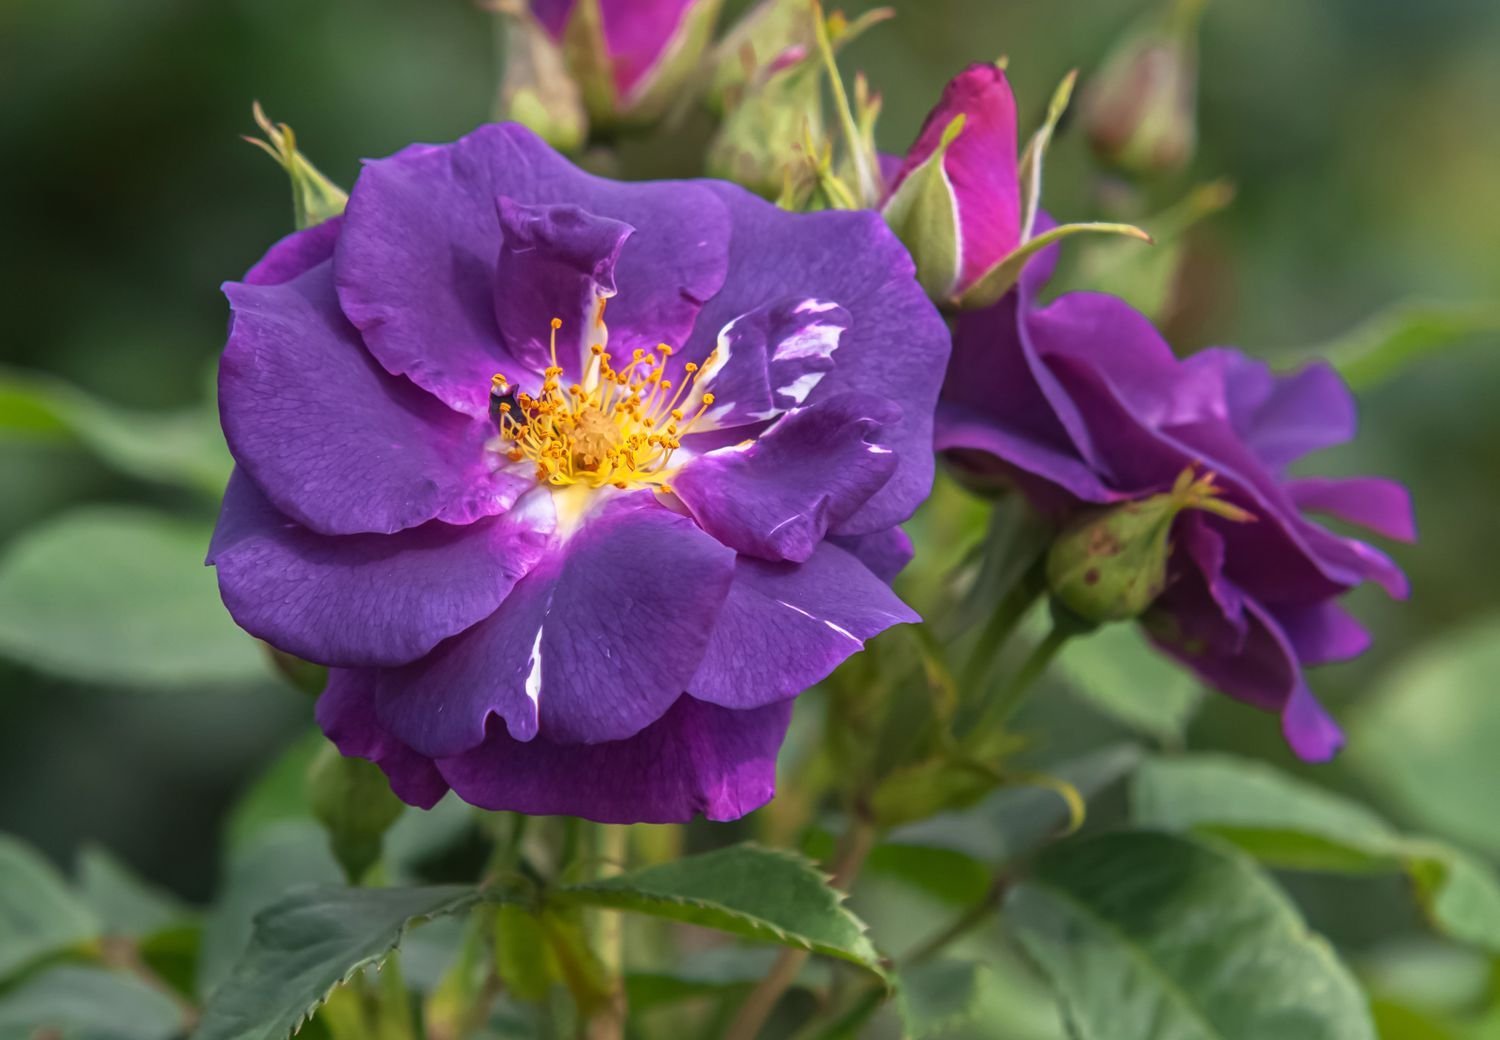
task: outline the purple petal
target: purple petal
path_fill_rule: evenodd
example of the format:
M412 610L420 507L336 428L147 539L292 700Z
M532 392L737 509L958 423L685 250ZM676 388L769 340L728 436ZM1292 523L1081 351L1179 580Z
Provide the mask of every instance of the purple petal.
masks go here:
M893 452L882 443L886 430L898 420L899 410L890 402L864 394L852 393L826 399L816 406L789 413L756 440L712 452L688 463L672 480L672 487L702 528L736 551L769 560L807 560L830 529L836 532L890 477L897 465Z
M1282 730L1289 746L1298 757L1308 762L1325 762L1331 760L1344 745L1345 739L1338 725L1312 694L1305 683L1298 683L1282 713Z
M1203 366L1221 369L1231 423L1263 464L1275 471L1314 451L1346 442L1355 436L1356 418L1354 400L1339 375L1327 363L1314 363L1293 374L1277 377L1266 364L1224 347L1203 351L1183 363L1189 371Z
M280 511L323 534L390 533L434 520L461 524L506 510L528 480L492 470L484 445L493 428L455 414L406 381L387 375L365 352L356 333L339 312L333 290L328 263L278 286L225 285L234 315L219 374L220 417L234 458Z
M614 270L624 244L635 229L619 221L599 217L571 205L529 206L502 197L498 203L504 241L500 249L495 290L495 316L502 340L512 357L537 373L552 363L550 320L555 316L562 322L557 334L557 358L571 378L579 378L591 341L598 341L595 321L601 301L616 294Z
M339 298L349 319L360 329L371 352L389 372L406 375L452 407L476 417L486 416L491 375L516 367L500 338L493 301L501 228L495 200L503 196L524 205L572 205L638 229L620 252L616 273L618 292L609 309L612 351L685 341L703 301L716 293L724 282L729 224L724 205L701 185L678 182L626 183L605 180L580 172L525 128L510 124L485 126L447 146L416 145L366 165L351 194L335 258ZM534 320L543 333L552 316L541 312Z
M378 708L385 725L409 745L434 758L464 753L482 741L490 714L501 716L513 737L524 742L536 736L558 743L588 743L624 739L651 724L679 697L698 666L733 576L734 554L698 529L689 519L665 509L647 494L616 498L530 571L490 618L442 644L423 660L380 674Z
M487 741L467 753L437 762L444 778L465 801L489 810L578 816L604 823L683 823L700 814L718 822L736 819L770 801L775 789L775 760L793 708L790 700L747 711L726 710L683 695L658 721L628 739L596 744L557 744L542 738L529 742L517 742L499 726L492 726Z
M962 292L1020 244L1020 201L1017 168L1017 124L1014 98L1004 72L994 65L974 63L948 83L937 106L929 114L889 189L893 192L907 175L935 152L948 125L959 115L966 117L962 130L945 153L943 166L954 195L961 258L955 291Z
M378 721L373 706L373 673L363 670L331 669L328 683L316 706L317 719L324 732L344 756L371 759L386 773L395 794L408 803L426 809L436 804L448 790L448 785L434 763L395 739Z
M1361 526L1391 539L1407 542L1416 540L1416 529L1410 494L1406 488L1398 483L1380 478L1357 478L1301 478L1287 482L1286 487L1292 501L1303 511L1324 514Z
M1300 663L1306 667L1351 659L1363 653L1371 644L1371 635L1358 621L1336 602L1331 600L1309 605L1289 605L1273 607L1271 611L1290 642Z
M615 85L620 95L628 99L649 76L663 57L688 11L703 0L598 0L606 51L611 62Z
M243 281L250 285L276 285L292 280L331 258L340 232L342 217L334 217L315 225L291 233L273 245L266 253L245 275Z
M697 429L724 429L765 421L803 403L836 363L835 356L841 337L850 324L850 315L838 304L813 299L792 298L768 304L733 320L719 333L713 361L706 363L698 376L689 403L693 411L704 392L713 392L715 400Z
M883 582L891 583L912 560L915 552L911 539L901 527L896 526L883 531L870 534L853 536L832 536L828 541L852 554Z
M735 186L706 181L730 209L734 226L729 245L729 271L723 290L703 308L684 357L700 363L714 347L718 331L732 320L773 302L795 297L836 303L849 314L851 325L840 337L834 366L807 398L808 405L853 389L900 401L903 417L888 433L888 445L897 457L897 468L890 480L844 526L850 534L883 530L906 519L930 491L932 478L932 416L949 350L948 328L916 282L910 256L875 212L787 213Z
M225 604L236 621L251 634L303 659L340 667L404 664L424 655L441 641L490 616L539 554L546 538L511 521L511 517L484 518L464 527L433 522L392 534L322 535L304 528L277 511L246 475L238 469L232 474L208 559L215 566Z
M888 585L847 552L825 542L802 564L770 563L743 556L737 561L734 580L695 677L687 688L694 697L729 708L753 708L793 696L822 680L873 636L895 624L916 622L921 619L895 596Z
M532 12L551 35L558 40L562 38L569 18L578 0L531 0L530 4Z
M1158 603L1147 629L1158 646L1197 673L1205 682L1224 693L1262 709L1280 714L1288 743L1301 758L1317 762L1332 756L1343 742L1339 730L1308 690L1294 646L1274 615L1251 598L1245 600L1248 631L1240 639L1221 621L1216 633L1212 615L1183 597L1182 583L1170 589ZM1169 616L1174 624L1163 626L1161 617Z

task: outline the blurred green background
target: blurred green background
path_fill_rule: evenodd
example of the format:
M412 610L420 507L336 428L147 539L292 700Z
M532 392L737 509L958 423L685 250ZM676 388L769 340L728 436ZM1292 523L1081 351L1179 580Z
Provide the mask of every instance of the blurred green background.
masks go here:
M447 141L487 118L496 77L489 17L459 0L0 0L0 362L60 377L115 407L188 410L201 403L227 319L218 283L238 276L290 223L285 176L244 142L253 98L295 127L301 147L335 180L348 186L362 156L384 155L413 140ZM1239 186L1235 205L1196 231L1189 278L1197 293L1172 330L1182 350L1221 341L1274 357L1332 340L1398 300L1495 309L1500 294L1500 3L1474 0L1212 0L1204 22L1200 152L1178 187L1223 176ZM17 833L66 864L84 842L103 842L145 875L191 898L205 898L214 881L221 817L244 782L307 723L311 702L268 676L130 692L109 681L74 683L22 664L0 662L0 830ZM1500 337L1470 334L1362 394L1363 437L1318 463L1337 472L1376 472L1408 482L1416 496L1422 543L1393 550L1414 581L1410 604L1359 593L1353 604L1378 637L1362 660L1317 671L1313 684L1339 717L1358 724L1373 687L1415 682L1400 663L1471 626L1499 637L1495 537L1500 496ZM902 151L948 77L964 63L1008 55L1026 129L1038 123L1054 83L1072 66L1086 77L1142 4L1131 0L897 0L898 20L853 44L844 64L867 71L885 99L881 145ZM137 502L211 520L211 501L167 481L132 479L102 460L119 443L106 414L82 410L83 433L0 434L0 554L23 532L88 503ZM1355 950L1406 927L1411 912L1383 896L1395 881L1294 881L1315 922ZM1479 669L1415 707L1412 719L1476 742L1500 732L1500 686L1493 671ZM1500 820L1481 791L1500 782L1482 756L1440 778L1469 801L1419 821L1426 827L1500 854ZM1192 725L1190 746L1245 751L1293 767L1271 718L1214 698ZM1088 214L1097 188L1077 126L1065 123L1050 164L1045 204L1068 217ZM1408 822L1427 803L1384 785L1356 748L1351 760L1308 773L1324 784L1358 791ZM1096 734L1110 725L1061 695L1035 714L1055 732ZM691 172L702 141L690 131L648 158L651 167ZM92 629L53 632L86 653ZM115 609L128 621L132 589L121 589ZM1402 752L1388 732L1369 746Z

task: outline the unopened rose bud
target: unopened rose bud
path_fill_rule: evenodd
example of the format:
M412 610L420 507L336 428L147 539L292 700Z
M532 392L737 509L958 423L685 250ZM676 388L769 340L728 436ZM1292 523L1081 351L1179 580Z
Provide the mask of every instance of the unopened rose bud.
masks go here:
M290 178L293 198L294 225L298 230L321 223L344 212L348 195L323 174L297 149L295 135L287 123L273 124L257 102L251 107L255 121L265 135L264 139L247 136L243 139L263 150L282 166Z
M1047 578L1054 601L1084 621L1096 624L1134 619L1144 613L1164 590L1171 548L1170 532L1177 515L1188 509L1203 510L1237 523L1254 520L1250 513L1218 497L1212 474L1197 476L1191 466L1180 475L1170 492L1102 509L1091 510L1072 521L1054 541L1047 558Z
M712 61L713 77L708 96L710 107L721 113L735 108L751 86L770 65L790 53L810 54L815 48L817 10L811 0L761 0L728 31L714 49Z
M817 53L801 48L789 49L760 70L755 80L745 85L745 93L727 113L709 146L706 171L712 177L733 181L767 198L776 198L781 192L790 172L805 161L807 143L824 139L824 116L821 92L821 70Z
M1166 18L1158 16L1129 34L1106 60L1084 97L1084 123L1093 149L1103 162L1140 175L1172 173L1183 168L1191 159L1196 141L1197 27L1205 0L1175 0Z
M578 86L568 73L561 48L522 0L497 0L489 6L496 12L503 72L495 105L496 120L518 122L528 127L557 149L570 152L579 150L587 136L588 122Z
M384 834L404 810L404 804L392 793L389 783L377 765L365 759L342 756L332 745L323 748L310 766L307 779L309 804L313 814L328 831L332 851L352 882L357 883L380 858Z
M938 105L932 110L893 179L882 213L914 257L919 281L935 300L948 300L959 296L1022 243L1015 100L1001 66L975 63L949 82Z
M698 69L709 44L722 0L532 0L532 13L562 50L569 70L579 87L592 126L599 127L646 125L660 118L679 98L684 87Z

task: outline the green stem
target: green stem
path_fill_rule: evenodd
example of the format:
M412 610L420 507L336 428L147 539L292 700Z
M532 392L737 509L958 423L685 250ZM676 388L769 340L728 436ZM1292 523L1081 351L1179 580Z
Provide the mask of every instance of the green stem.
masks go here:
M975 696L981 688L993 663L1020 621L1045 589L1045 556L1040 556L1004 595L978 637L960 676L959 689L963 695Z
M1060 650L1076 632L1074 627L1055 623L1045 638L1035 646L1017 671L982 708L978 717L969 731L970 735L982 740L986 734L993 733L1005 724L1020 705L1033 684L1045 671Z
M925 962L981 924L1000 907L1009 888L1009 878L999 875L992 883L983 900L970 907L933 935L919 943L899 961L903 967L916 965Z

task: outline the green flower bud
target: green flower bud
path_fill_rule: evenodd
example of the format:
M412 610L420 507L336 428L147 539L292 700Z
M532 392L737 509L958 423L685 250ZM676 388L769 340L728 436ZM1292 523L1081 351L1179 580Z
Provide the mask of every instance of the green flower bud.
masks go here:
M285 123L273 124L265 114L259 103L255 102L252 107L254 119L265 135L265 139L245 136L244 140L266 152L286 171L291 181L295 227L300 230L320 223L343 212L348 198L347 194L324 175L298 150L293 130Z
M1188 165L1196 145L1197 27L1205 0L1175 0L1166 18L1156 16L1129 34L1107 59L1084 98L1084 122L1095 153L1106 163L1140 175L1172 173Z
M761 70L737 105L727 112L724 121L709 146L706 171L712 177L733 181L765 197L774 199L783 189L790 175L807 161L806 142L824 139L825 122L821 92L821 67L816 52L791 50Z
M1164 590L1171 548L1170 533L1177 515L1187 509L1203 510L1235 522L1250 522L1254 515L1219 498L1212 473L1199 476L1191 465L1181 473L1170 492L1102 509L1088 510L1065 527L1053 544L1047 556L1047 579L1054 601L1083 621L1095 624L1135 619L1145 612Z
M332 851L352 883L357 883L380 858L384 833L404 811L404 804L396 797L378 766L365 759L343 757L331 744L324 747L308 769L308 795L313 814L328 830Z
M550 35L522 0L496 0L490 6L497 16L495 24L504 69L493 110L497 120L518 122L530 128L555 148L567 152L577 151L584 143L588 128L588 121L579 87L567 71L561 46Z
M816 47L817 10L810 0L762 0L730 29L716 46L712 56L713 76L707 100L714 112L722 113L736 108L769 65L788 53L811 53Z

